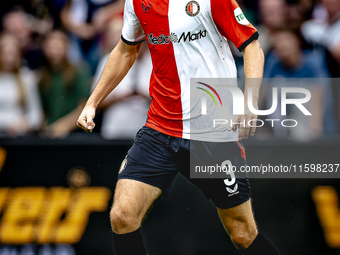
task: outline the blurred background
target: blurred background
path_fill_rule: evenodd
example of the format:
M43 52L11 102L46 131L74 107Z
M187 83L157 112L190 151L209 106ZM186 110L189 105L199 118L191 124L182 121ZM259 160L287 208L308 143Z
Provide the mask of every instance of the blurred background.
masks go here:
M12 0L0 2L0 254L12 255L93 254L114 254L108 215L119 166L132 143L134 135L144 123L150 102L148 88L152 65L147 46L144 42L135 64L121 83L100 105L95 119L96 127L91 136L76 128L76 121L88 97L96 85L110 52L120 40L124 0ZM245 142L248 165L273 164L339 164L340 136L340 0L237 0L247 18L260 31L259 41L265 53L264 81L260 99L260 108L269 109L271 104L268 93L273 85L271 79L281 79L280 87L286 86L290 79L309 78L304 86L311 91L314 102L313 118L299 129L290 130L268 125L257 129L256 136ZM251 179L255 215L262 232L268 236L283 254L340 254L340 240L339 179ZM179 176L174 182L169 198L161 197L142 226L149 254L237 254L218 220L214 207L186 180ZM236 61L239 77L244 78L242 54L230 44ZM290 117L296 117L293 111L287 110Z

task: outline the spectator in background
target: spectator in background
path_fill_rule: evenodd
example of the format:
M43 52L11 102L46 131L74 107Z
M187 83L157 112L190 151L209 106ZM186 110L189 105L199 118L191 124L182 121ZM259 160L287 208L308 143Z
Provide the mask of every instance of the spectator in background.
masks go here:
M315 6L312 19L303 24L301 30L303 35L306 40L313 45L313 51L322 51L324 54L326 63L331 77L340 78L340 0L321 0L319 5ZM327 114L329 122L327 125L328 133L331 134L336 132L340 133L340 86L338 78L332 81L332 89L328 96L328 100L329 104ZM333 119L333 123L329 121Z
M274 44L273 37L273 33L278 30L285 26L287 9L287 4L285 0L259 0L258 5L259 3L259 14L261 23L258 28L259 34L260 32L259 42L265 54L265 64L267 68L271 66L275 61L275 57L272 50ZM266 75L266 68L264 71L264 75Z
M53 31L47 35L43 43L43 49L47 62L44 69L42 71L42 76L39 84L39 88L45 115L45 132L53 138L64 138L72 131L77 128L75 119L76 120L82 109L89 94L89 76L87 70L77 66L73 66L67 59L67 53L69 41L65 33L58 31Z
M1 118L0 125L0 132L14 136L23 135L33 131L37 130L41 123L42 117L38 91L36 85L36 81L33 73L26 68L21 68L21 48L20 43L14 36L7 34L3 34L0 38L0 114Z
M53 23L53 18L50 12L49 6L53 7L50 2L57 2L54 0L30 0L25 9L26 12L28 17L29 23L29 25L34 33L38 36L40 35L44 35L52 29L54 22Z
M2 18L9 10L15 6L21 6L26 10L28 7L29 9L30 2L31 0L13 0L9 1L0 1L0 17ZM55 0L50 0L53 1ZM35 1L33 0L31 1Z
M340 0L321 0L321 5L317 5L314 11L313 19L305 22L301 28L302 33L305 39L316 47L320 45L324 46L326 50L326 55L327 59L328 67L332 76L338 78L340 75Z
M22 8L17 6L12 8L9 12L5 14L2 21L3 31L8 34L12 35L18 39L21 45L21 49L23 53L23 57L27 66L33 70L37 70L43 63L43 56L40 47L40 43L39 38L49 31L52 27L53 23L47 14L42 15L41 19L27 14Z
M316 62L313 61L313 59L308 52L306 53L302 51L301 46L301 41L300 37L296 33L291 30L285 29L281 29L272 35L272 39L274 43L274 49L276 54L275 62L269 67L265 66L266 71L265 72L266 74L264 78L273 78L277 77L294 78L316 78L327 77L326 71L326 67L322 66L318 66Z
M310 19L313 11L313 9L316 4L319 0L297 0L298 4L299 2L300 8L301 8L303 13L305 13L305 15L306 19Z
M114 15L123 11L124 4L124 0L68 0L63 9L61 15L62 22L66 29L71 32L71 43L72 49L70 52L71 58L78 62L84 59L90 64L91 70L91 74L94 74L101 54L99 44L99 40L98 35L105 30L107 24Z
M99 109L104 110L101 131L101 135L107 139L133 139L136 133L141 126L143 126L146 120L146 114L150 104L150 100L148 94L149 82L152 69L152 65L150 55L146 43L143 43L138 56L134 64L127 75L108 97L102 102ZM121 37L121 32L123 24L122 18L120 17L111 21L105 33L104 43L107 54L101 60L95 75L92 88L93 90L102 72L111 51L118 43Z
M55 29L60 28L62 24L61 17L61 13L64 7L67 0L46 0L46 3L49 9L49 11L50 13L53 18L54 23L54 27Z
M287 6L285 0L259 0L259 5L261 25L259 26L258 30L260 34L259 41L264 52L267 53L271 48L273 44L271 36L272 33L281 28L285 25L285 21Z
M299 31L302 24L306 19L306 15L305 11L299 1L294 1L294 2L287 5L286 12L285 23L284 25L288 28L292 30Z
M272 91L271 86L280 87L295 86L297 81L290 79L313 78L322 78L327 77L326 68L315 62L310 54L303 52L301 48L301 41L299 35L290 30L283 29L276 32L273 36L275 55L276 53L276 61L265 71L266 75L264 78L285 78L283 79L278 79L267 84L263 87L269 86L271 87L264 90L268 91ZM313 116L308 119L304 117L297 119L301 120L296 128L291 129L290 137L300 140L307 140L312 138L316 138L322 135L323 126L323 120L325 107L322 103L324 100L324 96L328 88L328 84L320 84L320 80L299 80L299 87L305 87L310 91L313 97L313 103L311 106ZM277 124L274 128L274 135L283 138L287 137L287 129ZM268 117L271 119L283 119L279 110ZM265 98L269 98L266 109L270 108L272 104L271 95L263 97ZM289 116L296 115L298 111L290 111ZM310 123L302 122L306 120L310 120ZM287 78L291 80L286 80Z
M17 38L20 43L21 49L25 51L29 46L31 42L31 37L32 31L29 25L29 21L27 17L26 13L23 9L19 7L15 7L15 8L10 10L9 12L4 15L2 22L3 31L6 33L11 35Z

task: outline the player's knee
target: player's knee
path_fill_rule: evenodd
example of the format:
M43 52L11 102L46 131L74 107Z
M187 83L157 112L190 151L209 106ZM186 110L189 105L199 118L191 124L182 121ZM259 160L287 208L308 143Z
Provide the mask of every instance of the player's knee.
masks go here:
M245 249L249 247L252 242L253 242L257 235L257 230L252 230L238 229L234 231L233 230L230 234L230 237L234 244L240 249Z
M131 213L126 210L116 209L112 209L110 213L110 217L112 229L116 234L123 234L131 232L139 228L140 226L140 222L139 217L137 217Z

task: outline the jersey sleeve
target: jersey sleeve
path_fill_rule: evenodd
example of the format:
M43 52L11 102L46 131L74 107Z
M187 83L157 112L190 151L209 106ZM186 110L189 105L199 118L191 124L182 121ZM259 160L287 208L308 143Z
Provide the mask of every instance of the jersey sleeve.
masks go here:
M121 36L124 43L131 45L135 45L140 43L143 42L145 37L144 32L141 26L137 16L135 13L133 5L133 0L127 0L125 1L124 14L124 23L122 31L122 36Z
M220 34L229 40L232 41L239 51L243 51L244 48L254 40L256 40L259 36L259 34L255 27L247 20L239 6L235 0L211 0L211 12L212 18Z

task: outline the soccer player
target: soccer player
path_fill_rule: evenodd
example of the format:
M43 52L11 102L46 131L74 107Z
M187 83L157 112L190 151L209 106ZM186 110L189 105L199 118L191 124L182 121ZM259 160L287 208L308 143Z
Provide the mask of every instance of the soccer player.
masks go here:
M137 133L134 144L123 161L119 173L110 215L114 238L115 250L118 255L141 255L146 253L139 227L147 210L162 193L166 195L175 176L179 171L188 177L190 148L190 78L236 78L236 67L227 40L231 41L244 55L244 69L246 78L245 93L247 99L247 91L251 88L253 92L253 105L257 107L264 62L263 52L257 40L258 32L246 19L235 0L126 0L124 12L124 23L121 40L112 52L103 71L102 75L78 120L78 126L90 133L95 125L93 121L97 106L121 81L135 61L142 42L146 40L152 57L153 69L150 81L150 95L152 99L146 123ZM249 183L247 178L233 178L231 182L216 178L194 179L189 178L207 197L213 201L223 224L235 245L245 254L273 255L278 253L272 244L258 232L251 208ZM239 140L255 134L255 128L239 125L239 129L230 128L221 135L223 151L212 143L206 144L207 155L215 155L210 160L220 164L223 157L228 157L233 166L245 165L245 152ZM237 119L241 122L257 118L246 106L245 113Z

